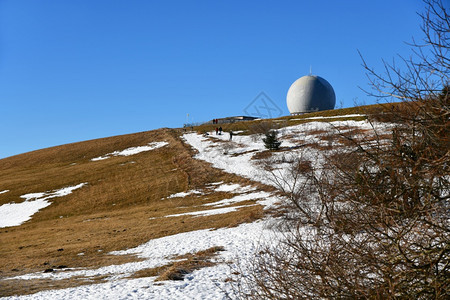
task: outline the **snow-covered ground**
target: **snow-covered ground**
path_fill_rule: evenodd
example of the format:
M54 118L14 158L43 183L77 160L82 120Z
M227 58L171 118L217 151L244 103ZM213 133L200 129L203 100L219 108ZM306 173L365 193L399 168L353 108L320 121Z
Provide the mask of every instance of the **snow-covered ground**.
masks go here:
M236 174L265 184L274 185L271 174L261 168L252 158L257 153L266 150L261 137L256 139L250 135L233 135L232 141L229 141L229 134L225 133L221 135L212 134L208 136L201 135L194 133L188 133L183 136L187 143L197 150L198 152L195 158L209 162L215 167L230 173ZM323 152L314 148L302 147L313 144L338 148L343 146L336 141L329 141L323 138L327 135L335 135L339 133L344 133L356 129L368 131L364 135L371 135L370 131L376 130L381 133L388 125L372 124L366 121L335 121L333 122L312 122L286 127L279 130L279 138L282 142L281 147L285 147L290 148L288 152L274 153L274 158L286 155L297 155L301 152L304 158L308 159L318 164L322 163L321 154ZM281 171L286 167L282 162L278 166ZM223 141L218 143L217 139Z
M226 228L215 230L202 230L174 235L152 240L138 247L125 251L116 252L117 255L126 254L134 254L146 259L141 262L106 267L94 270L62 271L58 273L42 273L19 276L23 279L46 278L61 279L76 276L96 276L107 275L111 276L107 283L97 284L59 290L44 291L32 295L17 297L11 297L7 299L181 299L226 299L226 292L230 293L230 287L225 281L230 275L230 267L223 262L237 259L242 260L251 259L251 254L258 250L259 240L271 233L266 229L263 220L249 224L243 224L234 228ZM204 268L187 275L183 281L169 281L154 283L154 278L128 279L124 278L136 271L165 264L170 262L169 258L181 254L198 252L218 245L226 248L217 259L221 263L213 267Z
M71 194L75 190L81 188L88 183L82 183L75 186L71 186L56 190L48 192L31 193L20 196L22 198L26 201L19 203L10 203L4 204L0 206L0 228L20 225L25 222L32 218L32 216L40 210L50 205L52 203L47 200L57 197L62 197Z
M38 273L15 277L20 279L49 278L54 280L79 276L86 277L108 275L108 282L65 289L44 291L32 295L7 298L11 299L226 299L227 294L231 292L231 286L226 280L231 274L229 267L225 262L238 261L243 272L260 244L273 240L276 235L267 225L273 220L265 219L231 228L223 228L216 230L201 230L183 233L152 240L135 248L112 253L117 255L134 254L144 259L143 261L99 268L92 270L63 270L52 273ZM251 159L255 154L266 150L262 141L251 136L235 135L230 142L228 134L203 136L196 133L188 133L183 135L184 140L199 152L194 157L211 163L214 167L266 184L273 184L269 175L257 161ZM137 271L164 265L170 262L172 257L208 249L216 246L221 246L225 248L216 258L218 265L201 269L189 274L181 281L167 281L155 283L153 277L134 279L126 278ZM301 152L312 157L318 157L318 150L306 147L297 147L309 143L323 143L320 135L336 133L337 127L342 131L348 129L355 128L371 130L372 125L365 121L343 121L330 123L312 122L284 128L279 132L283 147L290 147L289 153L293 154ZM257 190L253 187L236 184L210 183L210 188L202 191L195 190L174 194L161 201L168 201L172 198L206 194L212 192L232 192L236 194L231 198L203 205L198 212L186 213L191 215L222 214L238 208L226 206L249 200L268 207L274 205L279 199L271 193ZM279 163L280 170L285 167L285 163ZM176 217L180 215L171 215L165 217ZM284 153L275 153L275 157ZM113 152L103 157L114 155Z

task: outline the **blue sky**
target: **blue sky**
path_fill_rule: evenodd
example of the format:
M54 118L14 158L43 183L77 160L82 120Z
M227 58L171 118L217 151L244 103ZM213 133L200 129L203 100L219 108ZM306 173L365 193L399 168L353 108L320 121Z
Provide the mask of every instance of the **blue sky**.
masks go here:
M337 1L333 0L313 1L228 1L72 0L0 0L0 158L42 148L78 141L167 127L182 127L189 113L189 121L200 122L219 117L245 114L244 109L263 91L287 116L286 93L292 82L310 71L328 80L334 88L338 106L349 107L357 103L373 104L376 99L369 98L358 87L367 87L367 80L357 51L359 50L370 65L382 72L381 59L390 60L398 54L407 56L411 53L406 43L413 37L421 39L420 20L416 13L422 11L423 3L419 0Z

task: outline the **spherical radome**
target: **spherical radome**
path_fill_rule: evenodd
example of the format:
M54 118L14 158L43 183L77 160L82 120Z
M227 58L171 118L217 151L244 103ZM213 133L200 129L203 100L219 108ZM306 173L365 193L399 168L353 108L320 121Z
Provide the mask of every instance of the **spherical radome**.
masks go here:
M317 111L334 109L336 99L334 91L330 83L321 77L312 75L307 75L296 80L290 87L287 94L287 105L291 114L299 114Z

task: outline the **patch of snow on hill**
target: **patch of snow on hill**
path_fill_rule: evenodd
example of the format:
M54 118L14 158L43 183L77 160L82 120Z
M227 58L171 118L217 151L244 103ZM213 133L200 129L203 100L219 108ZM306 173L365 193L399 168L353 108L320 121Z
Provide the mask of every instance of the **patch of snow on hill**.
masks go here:
M218 201L211 203L204 204L203 206L212 206L219 207L250 200L260 199L264 199L266 200L270 198L270 197L275 198L271 194L267 192L262 191L260 192L255 192L248 194L246 194L238 195L229 199L226 199ZM266 206L268 203L263 202Z
M248 207L256 205L254 204L250 205L247 205L230 207L213 209L207 210L190 212L177 214L170 215L164 216L167 217L172 217L187 216L191 215L192 216L208 216L220 214L225 214L227 213L236 211L241 208Z
M149 145L128 148L121 151L115 151L111 153L106 154L106 155L90 159L92 160L90 161L98 161L107 159L113 156L129 156L134 155L139 153L153 150L168 145L168 142L154 142L152 143L147 144Z
M27 221L31 219L31 217L41 209L45 208L51 204L48 200L52 198L58 197L62 197L70 194L75 190L81 188L88 183L82 183L75 186L66 187L61 189L48 192L35 193L31 193L20 196L22 198L26 201L19 203L12 203L4 204L0 206L0 228L15 226L18 226Z
M217 192L230 192L238 189L242 187L238 184L223 184L219 186L214 190Z
M253 190L256 188L249 186L243 187L239 184L223 184L214 189L217 192L226 192L241 193Z
M43 200L37 200L35 201L26 202L18 203L12 203L4 204L0 206L0 228L20 225L31 218L31 216L41 209L51 204L50 202Z
M198 195L202 195L203 193L199 191L195 190L191 190L186 192L181 192L173 194L167 197L166 199L175 198L183 198L189 195L195 194Z
M186 141L189 144L199 152L194 157L212 163L214 167L249 178L253 178L258 175L251 160L254 153L249 151L261 151L265 149L263 142L253 142L250 136L236 136L229 144L230 148L227 155L225 152L227 145L216 141L214 139L227 139L223 136L217 136L213 139L195 133L189 133L182 136ZM231 156L237 149L241 154L235 156Z
M9 190L2 190L4 191L0 191L0 194L3 194L9 192Z
M39 193L31 193L20 196L20 198L22 198L26 200L24 201L29 201L33 199L38 200L36 199L41 198L47 195L46 194L45 192L41 192Z
M163 199L179 198L183 198L190 195L194 194L195 195L204 195L210 192L212 188L214 192L222 192L243 193L253 191L257 188L251 186L247 186L243 187L239 184L223 184L222 182L218 183L212 183L208 185L216 186L218 187L209 187L206 191L190 190L189 191L172 194Z

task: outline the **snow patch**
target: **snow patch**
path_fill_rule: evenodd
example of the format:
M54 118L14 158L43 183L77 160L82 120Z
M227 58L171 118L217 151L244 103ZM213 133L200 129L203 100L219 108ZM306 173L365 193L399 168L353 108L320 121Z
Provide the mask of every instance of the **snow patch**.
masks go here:
M100 157L92 158L91 161L98 161L107 159L113 156L129 156L137 154L143 152L149 151L166 146L169 142L152 142L147 145L143 146L133 147L125 149L126 150L112 152Z
M189 216L208 216L220 214L225 214L231 212L237 211L238 209L246 207L254 206L257 204L253 204L251 205L247 205L231 207L214 209L199 211L183 213L170 215L164 216L166 217L170 217Z
M9 190L2 190L4 191L0 191L0 194L3 194L9 192Z
M237 184L223 184L219 186L214 190L217 192L229 192L236 191L236 190L241 188L241 185Z
M26 194L19 197L23 198L26 201L19 203L12 203L4 204L0 206L0 228L15 226L18 226L31 219L31 217L41 209L45 208L51 204L48 200L52 198L65 196L71 193L76 189L80 188L88 183L82 183L75 186L66 187L61 189L50 192L32 193Z
M207 185L219 185L223 183L223 181L218 182L210 183Z
M264 192L254 192L254 193L238 195L229 199L226 199L211 203L204 204L203 206L214 206L219 207L228 205L240 202L259 199L268 199L271 195L270 193Z
M199 191L195 190L191 190L186 192L181 192L173 194L167 197L166 198L166 199L175 198L183 198L189 195L194 194L199 195L203 195L203 193Z
M3 204L0 208L0 217L1 215L0 224L0 228L15 226L20 225L31 218L31 216L41 209L51 204L44 200L37 200L35 201L19 203L13 203Z
M214 188L213 192L224 192L243 193L255 190L256 189L255 187L247 186L243 187L239 184L223 184L223 182L219 182L215 183L210 183L209 185L213 187L208 187L209 192L211 188ZM190 191L176 193L162 199L180 198L184 198L185 197L193 194L198 195L205 195L205 192L200 191L196 190L188 190Z
M214 190L217 192L226 192L241 193L245 193L247 192L256 190L256 188L251 186L246 186L242 187L241 185L237 184L223 184L221 185Z

